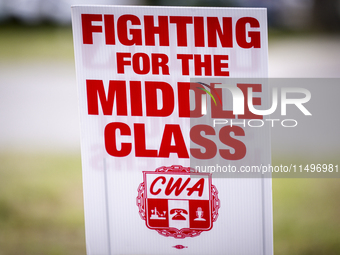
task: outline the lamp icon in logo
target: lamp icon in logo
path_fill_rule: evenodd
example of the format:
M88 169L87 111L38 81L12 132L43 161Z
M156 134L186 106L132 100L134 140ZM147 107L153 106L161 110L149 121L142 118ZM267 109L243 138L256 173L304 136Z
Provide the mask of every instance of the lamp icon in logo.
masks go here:
M166 210L165 212L164 210L162 215L159 211L158 213L156 206L154 209L155 210L151 210L151 214L150 219L162 220L166 220Z
M207 220L203 218L203 213L204 213L201 207L198 207L196 213L197 218L194 219L194 221L205 221Z

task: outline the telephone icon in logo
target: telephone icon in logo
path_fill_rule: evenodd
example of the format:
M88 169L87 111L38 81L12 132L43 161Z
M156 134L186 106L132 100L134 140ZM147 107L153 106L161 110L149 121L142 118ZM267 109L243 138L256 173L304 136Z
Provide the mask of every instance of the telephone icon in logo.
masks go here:
M176 214L172 217L172 220L186 220L186 216L185 218L182 214L184 214L188 215L188 212L184 209L177 208L175 209L170 210L170 211L171 216L172 214Z

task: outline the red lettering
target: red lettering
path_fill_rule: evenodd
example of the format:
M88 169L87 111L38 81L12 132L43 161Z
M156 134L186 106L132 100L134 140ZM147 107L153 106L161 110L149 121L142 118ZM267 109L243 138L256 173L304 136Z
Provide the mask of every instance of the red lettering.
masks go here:
M187 46L187 24L192 24L192 17L184 16L171 16L170 19L170 23L175 23L177 28L177 46Z
M142 99L141 82L139 81L130 81L130 90L131 108L131 115L134 116L142 116L143 114Z
M160 69L163 75L169 75L169 68L168 63L169 59L166 54L162 54L152 53L151 56L151 62L149 56L145 53L140 52L133 54L132 59L132 64L133 70L136 74L143 75L148 74L151 69L150 65L152 65L152 74L160 74ZM117 52L117 73L125 73L125 66L131 66L131 53L127 52Z
M199 55L195 54L194 57L195 75L197 75L201 76L202 74L202 67L205 71L205 76L211 76L212 74L212 68L211 59L211 55L204 55L204 60L202 63L201 59L201 55Z
M134 54L132 59L133 65L133 69L135 73L140 75L144 75L150 72L150 61L148 55L144 53L138 53ZM142 62L142 67L141 65Z
M178 82L178 90L177 88L178 96L178 107L179 117L190 117L190 96L189 92L190 88L190 83L188 82Z
M182 75L189 75L189 60L192 59L193 59L193 54L178 54L177 57L177 59L181 60L182 71Z
M152 183L150 187L150 193L153 195L158 195L161 191L160 187L155 193L153 189L155 184L156 184L158 180L161 180L161 184L165 184L166 180L167 179L163 176L160 176L156 178Z
M187 196L191 196L192 193L196 191L198 192L198 196L201 197L203 193L204 187L204 178L201 178L193 187L189 188L187 188L188 192Z
M126 86L125 81L110 81L107 96L105 95L104 85L102 80L86 80L87 95L88 109L88 115L99 115L98 97L101 104L104 115L112 115L113 111L114 100L115 96L116 98L117 115L122 116L127 116L127 105L126 90Z
M190 90L193 91L194 95L195 108L192 110L190 110L190 117L193 118L198 118L202 116L203 116L202 113L201 109L202 105L202 95L206 93L205 92L198 88L204 88L201 84L195 83L191 83L190 86Z
M145 125L141 123L135 123L134 126L134 132L135 152L135 156L138 157L157 157L157 150L154 150L146 149L145 134Z
M119 150L117 149L116 138L116 132L117 128L120 132L120 135L130 136L131 135L131 131L128 125L124 123L119 122L115 122L113 123L109 123L105 128L104 132L105 148L108 154L115 157L124 157L130 154L132 146L131 143L121 143L121 149Z
M195 43L195 47L204 47L205 45L204 38L204 21L203 17L194 17L194 33Z
M124 73L124 67L127 65L131 65L131 61L129 60L125 60L125 58L127 58L131 59L131 53L125 53L117 52L117 72L118 74L123 73Z
M94 26L92 25L92 21L102 21L102 15L100 14L81 14L82 23L83 41L84 44L93 44L93 39L92 35L94 32L101 33L102 31L102 27L100 26Z
M195 158L200 159L209 159L214 158L217 152L217 148L216 144L212 141L206 138L201 135L201 132L204 132L206 136L207 135L215 135L215 131L213 127L212 126L204 125L196 125L191 128L190 133L190 137L191 141L201 146L205 149L205 152L202 152L202 150L197 148L191 148L190 151L191 155Z
M197 88L203 88L203 86L197 83L182 82L178 82L178 107L179 117L188 117L197 118L202 116L201 110L202 98L202 94L205 94L205 92ZM189 92L190 90L194 92L194 97L195 107L191 112L190 107L190 94Z
M218 104L217 102L216 106L212 99L211 102L211 112L212 118L218 118L231 119L235 119L235 115L233 115L233 111L231 110L223 110L223 106L218 100ZM209 84L215 89L214 90L215 94L216 92L221 99L222 103L223 102L222 89L220 88L214 88L214 86L216 85L213 83Z
M169 66L167 65L169 60L168 56L165 54L161 54L153 53L151 54L152 64L152 74L157 75L159 75L160 74L159 69L161 69L163 75L169 75Z
M131 21L131 25L141 25L141 23L138 17L133 15L124 15L120 16L117 22L117 30L119 40L123 45L127 46L138 45L142 45L142 36L141 29L130 29L129 32L127 26L129 21L130 23ZM129 35L133 36L131 37L133 38L129 39ZM127 33L130 32L130 34Z
M237 126L225 126L223 127L222 127L219 133L219 138L222 143L234 149L234 153L231 153L230 149L220 149L219 152L222 158L226 159L227 160L239 160L243 158L246 154L246 147L244 143L238 140L231 137L231 133L234 133L235 136L245 136L245 132L244 131L241 127Z
M217 17L207 17L207 24L208 32L207 30L208 38L208 46L211 47L217 47L217 34L219 38L222 46L223 47L233 47L233 43L232 24L232 18L230 17L224 17L222 18L223 28L223 32L222 30L219 21Z
M104 22L105 36L106 44L109 45L115 45L115 38L114 21L114 15L106 15L108 14L104 15Z
M254 47L255 48L260 48L261 44L260 31L249 31L247 36L251 39L248 43L247 38L246 25L249 24L251 28L257 28L261 27L257 19L250 17L243 17L238 20L236 24L236 39L239 46L246 49Z
M227 61L228 59L228 55L214 55L214 75L217 76L229 76L229 71L225 71L221 69L223 68L228 68L228 63L222 62L223 61Z
M242 91L244 95L244 115L238 115L238 119L263 119L263 116L254 114L249 110L248 103L248 87L251 87L253 92L260 92L262 91L262 87L261 84L237 84L237 88L238 86ZM253 97L252 102L253 100L253 105L261 105L261 98L259 97Z
M175 196L181 195L180 194L188 184L190 182L191 178L188 178L182 186L181 187L182 178L178 178L176 182L175 182L173 186L172 185L174 179L175 178L171 177L168 184L167 185L165 191L165 195L170 195L175 188Z
M158 22L159 26L157 28L154 24L153 16L144 16L144 20L145 40L145 45L150 46L155 46L155 34L159 34L159 45L162 46L169 46L169 34L168 21L168 17L166 16L158 16Z
M140 28L141 22L140 17L130 14L123 15L118 18L116 28L113 14L81 14L83 41L84 44L93 44L93 33L102 33L103 29L102 25L92 25L93 22L104 22L105 45L116 45L116 30L118 39L121 44L126 46L139 45L143 44L142 36L144 31L145 46L156 46L156 35L158 35L159 46L169 46L170 42L169 37L169 24L175 24L176 28L177 47L187 47L189 35L193 37L195 47L205 47L205 37L207 37L207 47L218 47L218 43L224 48L233 48L233 26L232 17L206 17L206 31L204 17L178 16L154 16L148 15L144 16L144 29ZM236 21L235 28L235 40L240 47L245 49L261 47L261 32L255 29L260 28L260 23L256 18L250 17L241 17ZM186 65L189 59L187 57L182 59L184 66ZM193 24L193 30L187 28L189 24ZM188 31L194 32L188 35ZM249 26L251 31L247 31ZM227 76L224 74L218 76ZM159 21L155 21L156 17Z
M172 88L171 85L165 82L147 81L145 83L145 87L146 109L146 114L147 116L158 117L163 117L170 116L172 113L174 109L174 93ZM162 108L158 109L157 105L159 100L157 97L157 90L160 90L162 93Z
M184 139L179 125L171 124L166 124L165 126L161 144L160 147L159 153L159 157L164 157L168 158L170 155L170 153L177 153L178 157L181 158L189 158ZM174 145L171 145L172 139L172 137L174 141Z

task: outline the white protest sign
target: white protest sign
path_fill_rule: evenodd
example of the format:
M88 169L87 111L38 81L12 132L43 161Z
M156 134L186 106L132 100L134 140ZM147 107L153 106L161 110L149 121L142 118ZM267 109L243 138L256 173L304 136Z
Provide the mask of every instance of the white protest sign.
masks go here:
M81 128L81 145L87 254L108 254L272 254L272 225L271 178L215 178L215 171L252 164L270 164L269 134L266 129L251 130L247 127L220 125L226 119L240 121L250 119L249 108L237 118L228 113L226 92L216 85L225 83L233 78L267 78L267 17L264 9L120 6L72 6L72 18ZM241 84L235 83L244 94L247 102L247 88L252 87L254 105L266 104L266 98L257 99L265 89L261 84ZM213 122L218 128L219 136L213 131L215 138L210 139ZM209 125L195 122L204 120L206 115ZM208 82L207 78L217 79L218 83ZM211 167L206 171L207 163Z

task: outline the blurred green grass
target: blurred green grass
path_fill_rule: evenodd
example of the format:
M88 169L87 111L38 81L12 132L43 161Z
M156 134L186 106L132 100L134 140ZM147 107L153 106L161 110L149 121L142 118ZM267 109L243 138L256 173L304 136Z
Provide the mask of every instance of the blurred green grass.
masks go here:
M80 155L73 154L28 153L12 152L1 152L0 160L0 255L29 254L68 254L72 255L85 254L85 237L82 192ZM273 178L273 185L274 247L274 255L331 255L340 254L340 205L339 201L340 187L340 179L293 179Z
M288 179L278 178L273 180L273 213L274 235L274 255L283 255L287 254L292 255L332 255L340 254L340 203L339 199L340 189L340 183L339 179L308 179L292 178Z
M82 184L80 155L73 155L33 153L1 152L0 158L0 255L35 254L68 254L72 255L85 254L85 236L82 191Z
M72 31L71 26L59 26L48 24L44 24L37 26L22 25L14 23L9 23L11 24L0 25L0 61L10 61L30 59L53 60L67 60L74 61Z

